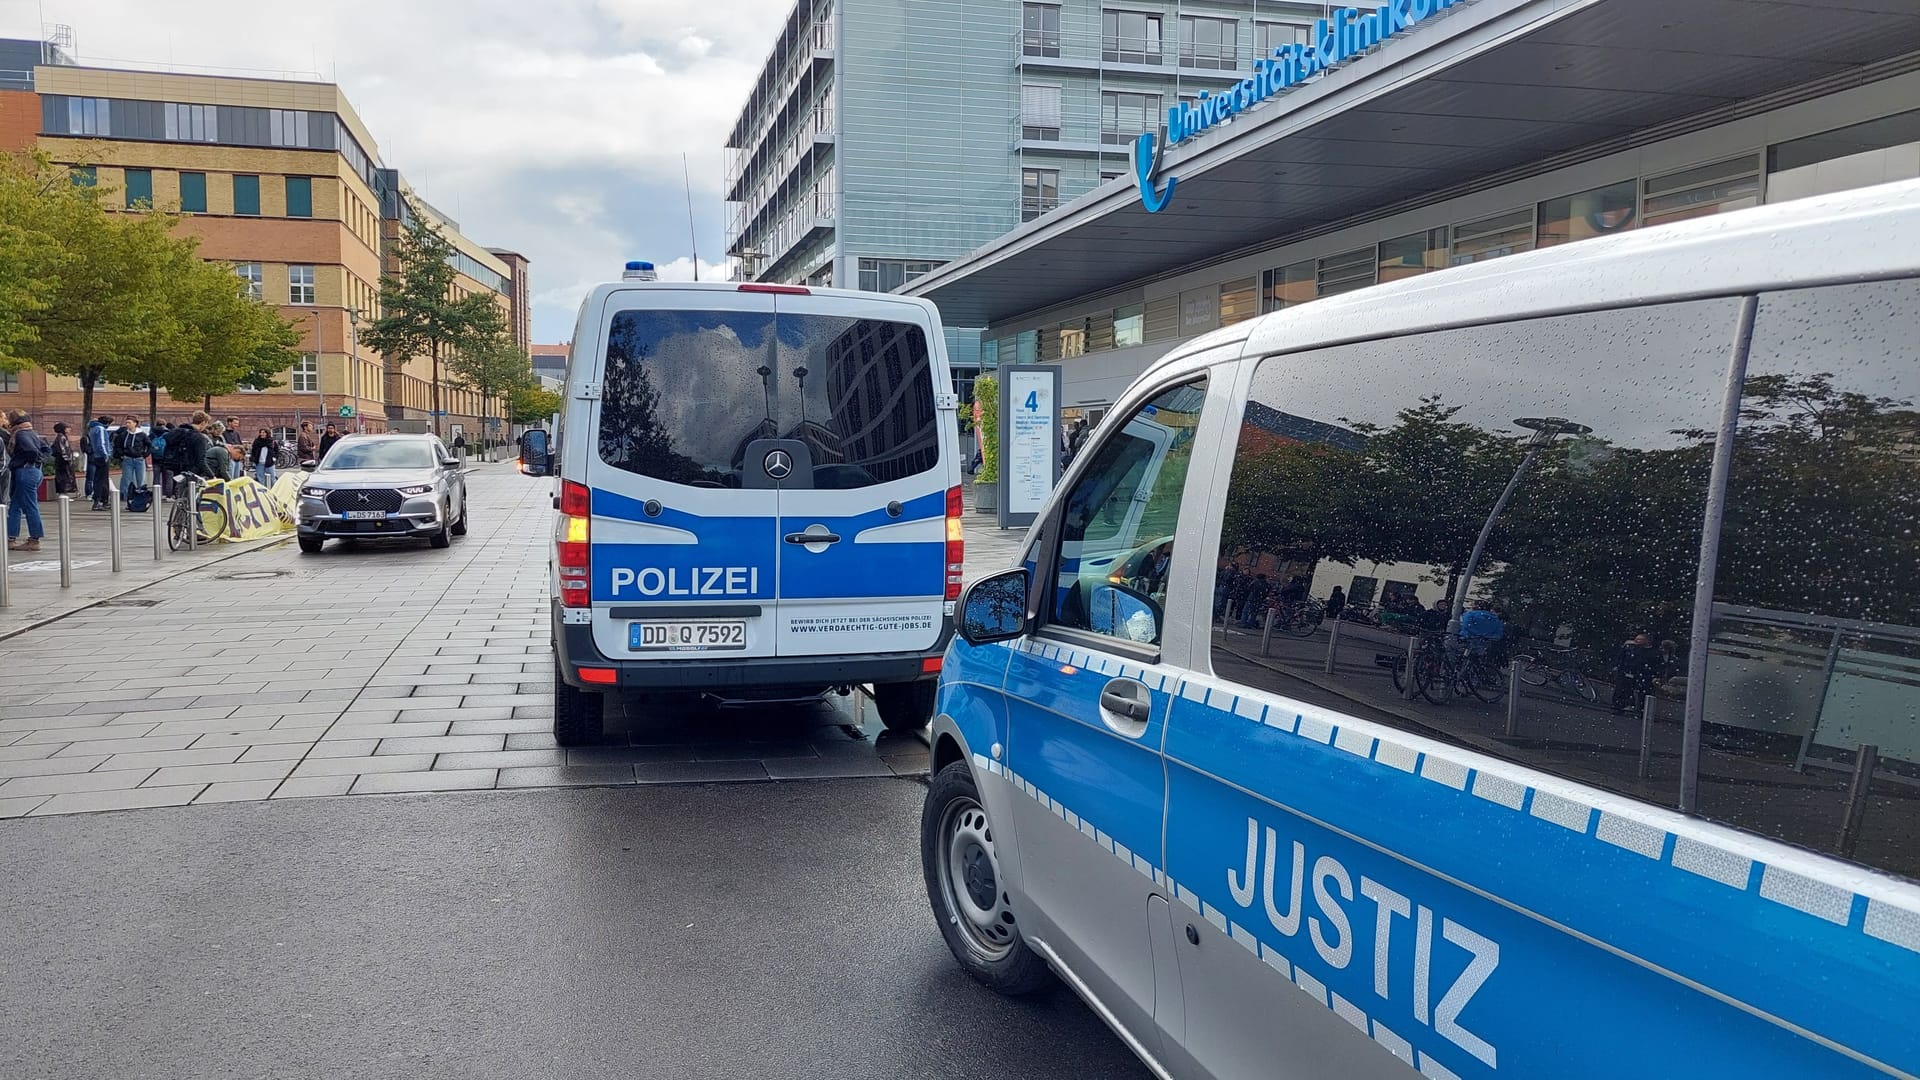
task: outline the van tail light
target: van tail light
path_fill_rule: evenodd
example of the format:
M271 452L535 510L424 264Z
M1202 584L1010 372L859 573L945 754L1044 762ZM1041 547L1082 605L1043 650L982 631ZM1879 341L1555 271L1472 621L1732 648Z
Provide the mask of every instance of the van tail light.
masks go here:
M787 295L811 295L811 289L802 286L767 283L746 283L738 286L739 292Z
M961 488L957 486L948 489L946 496L946 561L945 599L951 601L958 600L961 591L964 569L964 544L961 518L963 509Z
M567 608L590 608L590 534L591 504L590 489L576 481L564 480L561 485L560 516L556 526L556 562L558 570L561 605Z

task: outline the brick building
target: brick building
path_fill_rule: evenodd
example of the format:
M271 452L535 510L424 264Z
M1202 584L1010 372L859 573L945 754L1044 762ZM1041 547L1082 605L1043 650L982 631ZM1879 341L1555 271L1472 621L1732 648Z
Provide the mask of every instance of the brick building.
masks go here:
M301 329L300 358L270 389L215 398L211 410L217 417L237 416L248 435L259 426L288 430L303 420L330 420L371 431L431 428L431 363L426 357L385 357L357 342L360 331L379 314L378 281L387 261L383 249L400 231L411 191L398 171L382 166L376 142L338 86L322 82L224 77L93 68L58 62L33 67L30 89L0 90L0 150L40 149L75 172L75 179L109 189L109 205L151 205L184 213L177 231L199 237L202 257L231 263L256 296L274 305ZM524 325L526 259L513 266L459 232L457 225L422 202L457 247L458 289L493 294L512 328ZM0 377L0 409L27 408L49 429L54 420L80 421L82 393L77 379L32 369ZM442 385L443 430L482 431L479 395ZM147 416L146 388L99 386L95 394L95 412ZM177 418L202 404L175 402L162 394L159 415Z

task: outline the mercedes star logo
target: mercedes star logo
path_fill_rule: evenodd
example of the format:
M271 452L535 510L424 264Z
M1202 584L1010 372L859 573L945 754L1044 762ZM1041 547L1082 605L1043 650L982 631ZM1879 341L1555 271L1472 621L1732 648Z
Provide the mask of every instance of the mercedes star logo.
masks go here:
M783 480L793 472L793 463L789 454L783 450L774 450L766 456L763 463L765 472L772 480Z

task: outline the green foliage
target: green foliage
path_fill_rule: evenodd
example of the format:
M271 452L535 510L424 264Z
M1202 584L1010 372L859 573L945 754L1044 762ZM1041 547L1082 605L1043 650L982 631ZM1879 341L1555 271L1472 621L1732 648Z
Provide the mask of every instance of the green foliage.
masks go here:
M977 380L974 385L975 398L980 407L980 430L982 441L982 463L975 480L980 483L991 484L998 481L1000 448L1000 430L999 389L996 379L989 375Z
M509 422L515 424L533 424L549 422L550 418L559 412L563 404L562 396L530 382L513 388L508 396Z

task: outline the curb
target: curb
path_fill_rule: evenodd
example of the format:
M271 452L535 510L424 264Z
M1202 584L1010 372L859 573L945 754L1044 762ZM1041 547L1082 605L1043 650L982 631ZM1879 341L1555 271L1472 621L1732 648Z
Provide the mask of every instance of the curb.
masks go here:
M256 546L249 546L175 571L166 575L87 602L0 633L0 641L57 622L105 603L113 601L184 575L246 555L279 547L291 542L293 537L289 535L282 538L262 541Z

